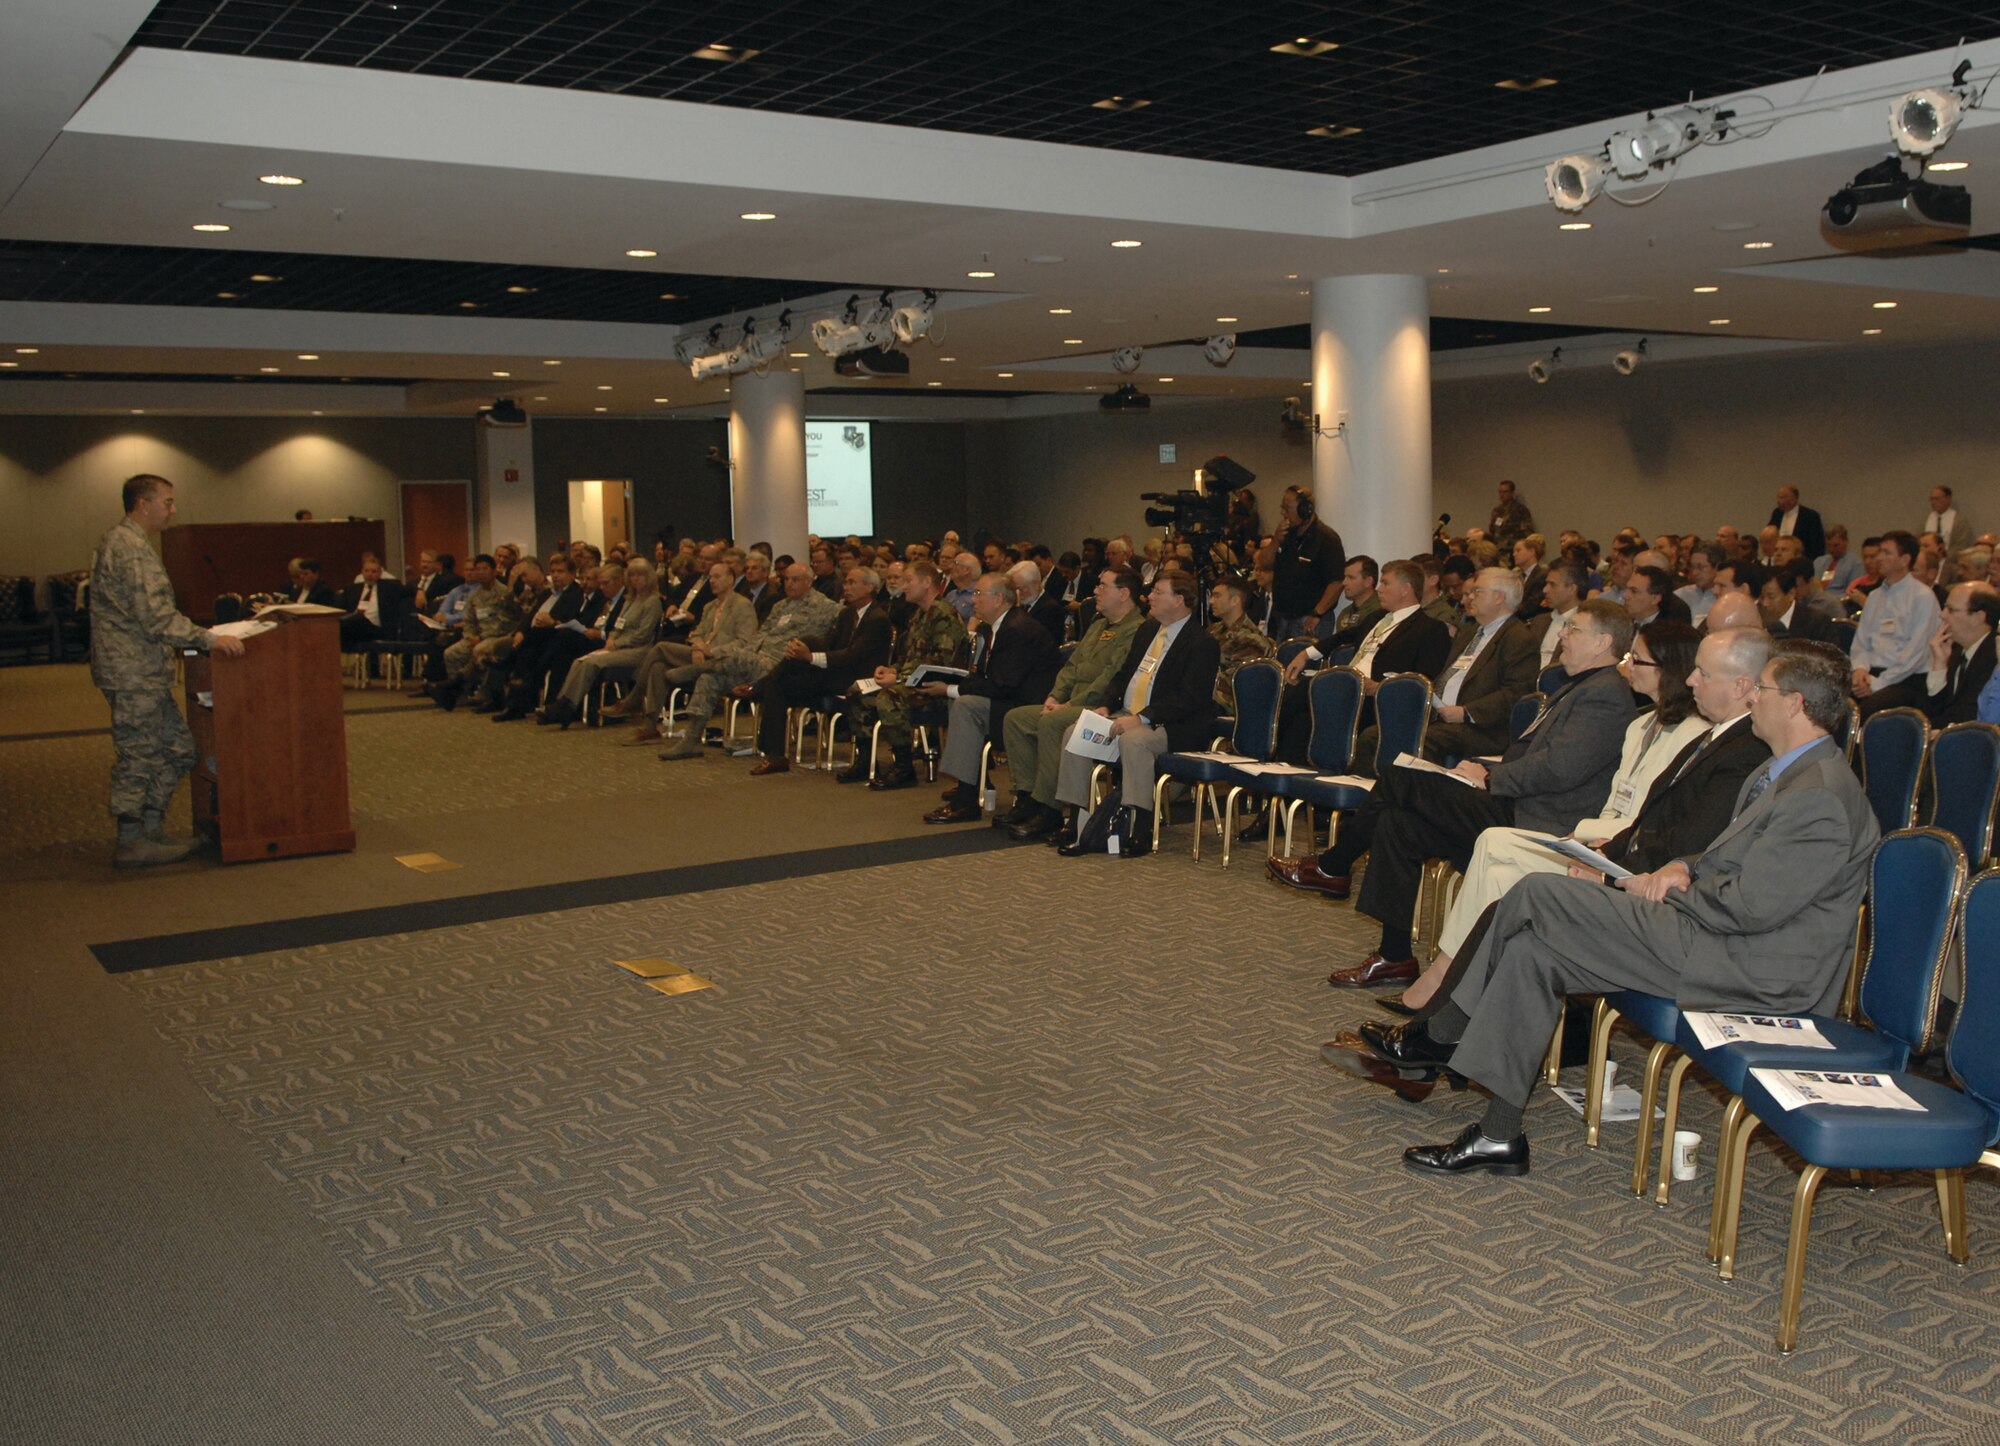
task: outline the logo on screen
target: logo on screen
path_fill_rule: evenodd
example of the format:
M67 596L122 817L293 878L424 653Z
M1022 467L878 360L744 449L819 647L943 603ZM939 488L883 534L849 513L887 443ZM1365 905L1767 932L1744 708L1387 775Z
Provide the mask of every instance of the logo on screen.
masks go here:
M857 451L865 450L868 443L867 435L862 428L850 424L843 429L842 441Z
M828 490L824 488L808 488L806 495L809 504L821 504L827 501Z

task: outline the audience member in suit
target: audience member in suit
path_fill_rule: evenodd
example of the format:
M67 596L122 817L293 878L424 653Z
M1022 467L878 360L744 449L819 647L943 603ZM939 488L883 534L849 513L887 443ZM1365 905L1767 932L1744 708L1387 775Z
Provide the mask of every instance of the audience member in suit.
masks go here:
M1583 818L1603 809L1634 709L1631 688L1616 666L1633 638L1625 608L1596 599L1581 605L1563 643L1563 663L1570 676L1536 724L1492 766L1469 760L1455 766L1456 779L1395 767L1377 782L1366 805L1342 824L1335 846L1321 855L1270 859L1268 871L1287 886L1345 899L1354 864L1364 852L1371 856L1357 905L1383 924L1376 951L1338 982L1355 984L1406 983L1419 975L1409 934L1422 866L1429 857L1448 857L1463 866L1482 829L1517 825L1565 835Z
M1365 691L1371 699L1379 681L1394 674L1412 672L1434 679L1440 674L1452 644L1452 631L1421 610L1418 601L1424 576L1419 565L1399 559L1382 566L1376 591L1381 610L1360 638L1354 654L1347 664L1363 675ZM1310 736L1310 714L1306 688L1298 685L1306 667L1327 657L1320 644L1312 644L1293 657L1286 670L1287 689L1281 702L1279 726L1279 758L1303 763ZM1372 720L1372 701L1364 704L1362 719L1364 729Z
M845 574L843 588L844 605L830 634L822 639L794 639L787 643L782 661L756 685L753 696L762 706L757 744L762 757L750 772L758 777L787 772L785 721L789 706L810 706L821 698L842 696L855 682L889 661L894 633L886 605L880 601L881 577L873 568L851 567Z
M1826 552L1825 532L1820 515L1816 510L1801 505L1798 488L1782 484L1777 490L1776 501L1767 525L1777 527L1778 535L1798 538L1803 548L1803 557L1810 563Z
M558 693L570 662L601 641L601 632L591 634L614 600L623 601L623 568L613 563L608 569L592 563L582 575L571 577L576 552L568 558L550 563L551 594L529 619L511 658L495 722L519 721L534 711L546 681Z
M401 583L383 576L383 568L379 559L371 558L363 564L361 581L346 589L338 604L347 615L339 620L341 651L358 651L370 642L398 637L408 594Z
M1792 561L1780 565L1765 577L1758 600L1759 612L1773 638L1798 638L1811 641L1834 642L1834 629L1830 618L1808 606L1806 593L1813 583L1814 574L1810 565L1801 561Z
M1631 674L1634 687L1656 701L1628 727L1621 760L1604 813L1578 822L1570 836L1635 873L1701 853L1728 822L1734 798L1749 774L1769 759L1769 749L1748 725L1749 707L1773 643L1761 627L1719 631L1704 638L1680 624L1655 624L1633 642ZM1439 936L1440 953L1402 996L1402 1004L1426 1016L1446 1000L1473 953L1499 900L1524 876L1569 872L1567 860L1538 843L1549 835L1518 828L1492 828L1481 833Z
M1059 593L1047 587L1038 564L1029 559L1007 569L1009 577L1015 582L1021 606L1059 644L1063 641L1069 612L1068 607Z
M585 601L584 589L575 579L570 555L558 552L550 557L545 581L523 603L523 621L512 637L503 665L489 668L475 712L505 711L516 680L532 672L537 686L546 670L545 646L555 627L577 616Z
M829 599L838 602L843 593L842 580L831 545L820 543L810 548L808 561L814 576L812 585L813 589Z
M630 740L635 744L655 741L663 737L660 716L673 689L690 690L697 679L714 667L717 653L726 647L752 644L758 625L753 602L737 590L737 577L731 561L722 558L711 564L706 579L710 602L685 640L671 639L658 642L635 671L632 688L619 703L605 710L606 718L639 716L646 719Z
M1018 591L1003 572L980 575L973 589L973 615L977 622L969 675L958 683L927 683L918 692L952 700L940 768L956 782L942 806L925 815L924 822L938 824L975 821L982 816L977 787L983 750L989 742L997 753L1004 745L1005 714L1012 708L1040 704L1048 695L1061 664L1056 643L1018 604Z
M643 558L633 558L627 563L624 576L625 596L615 601L600 630L602 645L577 657L569 665L558 696L543 709L540 722L557 724L565 729L580 718L591 691L600 681L629 679L655 643L662 611L653 563Z
M752 550L745 558L742 580L737 584L737 591L752 601L757 623L760 627L782 594L782 588L771 576L771 559L764 553Z
M1587 587L1588 571L1583 564L1565 559L1554 564L1549 568L1543 591L1543 600L1547 610L1533 619L1528 625L1537 652L1538 674L1559 662L1562 630L1574 615Z
M1692 624L1689 606L1675 595L1672 576L1664 567L1648 563L1634 566L1621 599L1636 629L1645 627L1656 620Z
M1448 756L1469 757L1501 752L1510 743L1513 706L1536 688L1540 671L1539 652L1528 625L1520 620L1522 580L1511 569L1493 568L1480 572L1466 594L1471 616L1460 628L1437 678L1433 698L1434 716L1426 731L1423 754L1436 762Z
M1543 590L1548 571L1544 561L1547 543L1541 534L1534 533L1515 541L1513 548L1513 566L1522 578L1521 601L1517 606L1519 615L1525 622L1544 611Z
M297 570L288 602L334 607L339 606L339 598L331 586L322 581L320 563L315 558L299 558L296 565Z
M1970 525L1956 506L1952 487L1939 485L1931 488L1929 496L1929 511L1920 532L1934 533L1939 537L1944 563L1940 579L1946 582L1954 581L1951 566L1960 553L1973 542Z
M1221 657L1219 641L1194 616L1199 594L1196 579L1181 570L1161 570L1152 585L1148 620L1133 636L1124 661L1111 681L1105 709L1117 745L1121 776L1116 834L1121 857L1139 856L1150 850L1153 792L1158 758L1164 753L1207 747L1213 737L1217 715L1215 684ZM1057 801L1085 813L1095 761L1067 750L1075 724L1065 731L1056 791ZM1087 848L1075 838L1058 849L1063 856L1074 856Z
M1950 591L1940 627L1930 642L1930 666L1925 679L1926 694L1923 706L1933 728L1976 720L1979 696L1995 674L1996 625L2000 625L2000 590L1983 581L1957 583Z
M463 585L463 578L456 572L456 557L447 553L433 554L426 552L420 555L418 580L411 601L414 611L435 617L444 598ZM431 570L428 574L425 570L427 559Z
M1608 888L1587 878L1541 875L1522 880L1504 899L1447 1007L1388 1041L1396 1062L1444 1065L1488 1088L1493 1097L1484 1117L1448 1144L1408 1149L1405 1163L1424 1171L1526 1173L1530 1155L1520 1122L1565 996L1631 989L1672 999L1683 1009L1831 1013L1839 1002L1851 957L1850 939L1880 830L1853 770L1829 735L1847 714L1847 660L1830 645L1790 639L1775 643L1751 704L1752 727L1774 754L1740 789L1730 821L1696 861L1674 860Z

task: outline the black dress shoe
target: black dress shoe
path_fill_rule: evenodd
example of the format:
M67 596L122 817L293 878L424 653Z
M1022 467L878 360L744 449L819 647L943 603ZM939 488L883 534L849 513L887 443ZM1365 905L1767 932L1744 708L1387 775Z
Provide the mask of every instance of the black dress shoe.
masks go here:
M1007 831L1010 838L1023 842L1047 837L1061 829L1063 821L1061 815L1053 809L1038 806L1033 813L1024 820L1009 827Z
M850 767L834 775L836 783L847 784L868 782L870 777L869 764L864 760L858 758Z
M935 825L963 823L977 821L982 817L982 811L976 799L963 802L955 801L946 803L922 816L923 823Z
M996 813L990 824L997 829L1010 829L1029 820L1039 811L1040 806L1030 798L1024 798L1015 802L1012 807L1003 812Z
M1437 1173L1463 1173L1479 1171L1508 1176L1528 1174L1530 1163L1528 1139L1524 1134L1510 1141L1498 1142L1487 1139L1477 1124L1469 1125L1451 1144L1409 1147L1403 1153L1404 1162L1413 1169Z
M907 765L897 765L869 783L869 788L874 791L886 791L914 786L918 783L919 779L914 769Z
M1356 1025L1356 1031L1374 1053L1385 1060L1402 1068L1447 1067L1456 1047L1432 1039L1423 1021L1402 1025L1389 1025L1370 1021Z
M1408 1017L1414 1016L1418 1011L1415 1007L1409 1006L1398 999L1384 997L1376 1000L1378 1005L1388 1011L1399 1016Z

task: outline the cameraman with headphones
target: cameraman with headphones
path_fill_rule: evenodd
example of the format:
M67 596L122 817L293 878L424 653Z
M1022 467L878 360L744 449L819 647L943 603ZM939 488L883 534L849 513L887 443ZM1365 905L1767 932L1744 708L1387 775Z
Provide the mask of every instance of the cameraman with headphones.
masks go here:
M1282 523L1275 535L1277 558L1274 574L1271 636L1278 640L1312 635L1323 616L1335 607L1345 567L1345 552L1339 535L1317 517L1310 488L1288 487L1281 496Z

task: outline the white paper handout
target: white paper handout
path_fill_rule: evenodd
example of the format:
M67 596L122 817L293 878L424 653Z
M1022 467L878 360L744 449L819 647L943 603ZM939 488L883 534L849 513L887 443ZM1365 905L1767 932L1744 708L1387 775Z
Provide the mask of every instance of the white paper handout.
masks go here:
M1608 1095L1601 1117L1601 1123L1617 1123L1636 1122L1640 1116L1640 1099L1638 1090L1622 1084L1614 1084ZM1566 1086L1550 1086L1550 1092L1581 1116L1586 1114L1586 1089ZM1664 1110L1656 1105L1653 1112L1656 1120L1664 1118Z
M1474 781L1464 775L1445 768L1409 753L1405 752L1398 754L1394 762L1395 766L1446 777L1469 787L1477 787Z
M1248 756L1235 754L1225 750L1205 750L1189 752L1185 756L1213 761L1234 766L1251 764L1255 761Z
M216 635L246 639L274 629L278 626L277 622L260 619L246 619L238 621L218 624L208 630Z
M414 612L410 614L421 624L432 631L445 631L446 625L436 618L422 613ZM580 626L572 622L562 625L566 627L577 626L580 631Z
M865 697L881 691L882 685L876 682L871 678L863 678L856 681L855 687L858 694Z
M1365 791L1372 791L1377 780L1354 774L1334 774L1332 775L1316 775L1316 781L1337 786L1356 788Z
M1755 1068L1750 1072L1766 1086L1776 1103L1789 1111L1813 1104L1824 1104L1923 1112L1925 1107L1909 1096L1888 1075L1868 1072L1795 1070Z
M1236 771L1249 776L1280 775L1309 775L1314 771L1307 767L1276 762L1246 762L1236 766Z
M1120 756L1117 741L1111 730L1111 720L1102 712L1087 710L1081 714L1071 732L1065 750L1082 757L1114 762Z
M264 606L258 610L259 615L275 614L285 616L302 617L331 615L336 616L342 615L343 610L337 607L312 603L291 602Z
M1715 1049L1731 1043L1767 1044L1816 1049L1833 1049L1832 1042L1826 1039L1812 1020L1786 1016L1690 1011L1683 1011L1683 1017L1704 1049Z
M908 686L916 688L932 682L944 682L948 683L960 681L969 676L968 670L929 664L919 665L908 680Z
M1602 872L1611 879L1623 879L1631 876L1631 871L1613 862L1600 853L1570 839L1545 836L1531 836L1528 841L1535 843L1574 862Z

